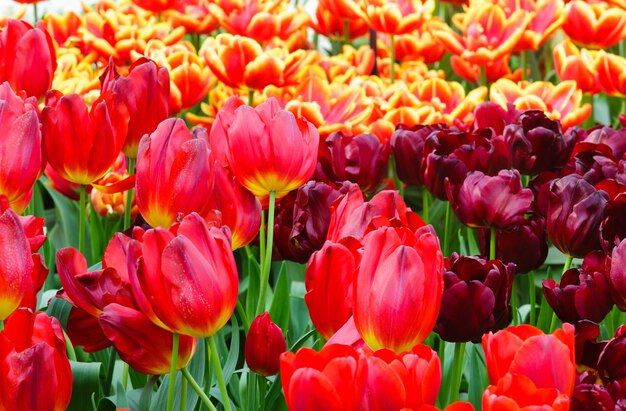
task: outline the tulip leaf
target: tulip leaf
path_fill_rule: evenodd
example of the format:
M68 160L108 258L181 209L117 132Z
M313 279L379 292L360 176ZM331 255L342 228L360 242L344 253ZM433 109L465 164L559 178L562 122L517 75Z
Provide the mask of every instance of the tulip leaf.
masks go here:
M305 333L306 328L311 322L308 309L304 300L304 296L306 292L306 288L304 282L298 281L294 281L291 283L290 294L290 323L286 337L288 344L298 339L301 335Z
M240 330L239 325L237 319L234 314L231 318L231 336L230 347L228 351L228 356L225 363L223 365L223 373L224 379L226 384L228 384L232 376L235 371L240 352L239 348L240 340Z
M253 319L260 291L260 266L254 255L249 247L245 247L247 258L244 258L243 271L242 276L248 280L248 288L246 296L246 302L245 307L246 313L249 319Z
M92 395L95 394L96 398L100 396L100 381L101 363L97 362L87 362L89 363L70 361L71 368L74 381L72 385L72 395L70 403L67 411L84 411L86 404L92 404Z
M274 294L269 313L272 320L274 322L281 328L284 334L286 334L289 323L289 280L285 262L282 262L275 287Z
M480 345L474 344L466 344L466 355L469 361L469 367L468 390L469 401L476 409L480 409L481 405L482 395L488 384L486 372L486 366L483 353Z
M66 328L67 321L69 317L72 306L70 303L63 299L59 298L52 298L46 312L49 316L57 318L64 329Z

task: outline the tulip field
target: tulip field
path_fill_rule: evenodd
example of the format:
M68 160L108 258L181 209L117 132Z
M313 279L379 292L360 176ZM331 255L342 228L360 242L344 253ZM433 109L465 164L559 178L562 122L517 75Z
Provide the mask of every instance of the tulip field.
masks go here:
M0 411L480 411L626 411L626 0L95 0L78 11L56 13L37 0L1 0L12 7L0 8Z

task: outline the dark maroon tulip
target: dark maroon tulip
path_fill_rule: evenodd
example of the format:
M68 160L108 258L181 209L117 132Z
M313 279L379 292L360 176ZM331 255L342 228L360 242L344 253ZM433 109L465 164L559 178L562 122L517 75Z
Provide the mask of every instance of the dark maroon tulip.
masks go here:
M265 312L254 319L251 324L246 338L245 349L245 354L246 362L251 370L256 373L265 376L269 376L277 374L280 368L280 362L279 358L281 354L287 351L286 341L282 331L272 320L269 314Z
M331 211L330 206L339 197L347 192L350 186L348 182L338 186L316 181L310 181L297 190L290 193L281 200L278 205L274 229L274 258L288 260L302 263L306 262L313 252L321 248L327 236L330 221Z
M606 210L606 217L602 222L600 226L600 236L603 249L608 252L612 251L614 247L618 245L622 240L626 238L626 193L620 193L612 199L608 201Z
M525 214L530 208L532 201L532 193L530 189L526 189L522 186L519 173L515 170L501 170L496 177L487 176L480 172L473 172L469 174L462 184L455 184L446 179L446 190L452 209L463 224L473 228L493 228L506 230L523 223Z
M573 257L581 258L591 251L601 249L599 232L600 224L605 219L608 196L604 191L599 191L586 181L578 176L569 175L551 182L547 213L547 228L548 234L554 245L563 253Z
M464 145L469 146L472 142L472 138L470 133L460 131L455 128L449 128L446 126L439 126L439 130L432 133L425 139L423 159L420 169L421 179L424 185L432 195L441 200L447 200L444 182L446 178L452 183L461 183L466 177L468 170L466 163L455 155L455 151L460 147Z
M626 378L626 325L621 325L616 331L614 337L607 342L598 359L597 369L602 380L606 382Z
M386 174L390 150L389 142L381 142L379 138L372 134L362 134L354 136L341 132L334 132L327 137L324 143L320 144L319 160L326 175L332 180L338 182L347 180L358 184L365 193L373 193L379 188Z
M559 285L553 279L543 280L543 293L548 303L560 319L564 322L575 323L581 320L590 320L597 323L601 322L614 306L611 299L610 288L604 264L599 267L585 262L596 259L603 259L604 253L599 251L589 253L589 259L585 258L581 267L567 270L562 276Z
M601 181L608 178L614 178L617 172L618 166L616 161L613 157L611 148L604 144L598 144L587 142L580 142L575 145L572 155L563 168L560 175L567 175L574 174L583 178L591 184L596 185Z
M422 185L420 170L420 166L423 160L424 144L425 140L432 131L436 130L438 126L424 126L420 125L410 128L400 125L393 134L391 138L391 147L395 160L395 165L399 179L403 182L408 185L418 186Z
M613 300L620 310L626 311L626 240L623 240L613 249L609 263L608 271L609 273L610 287L613 298Z
M598 359L604 348L607 342L605 341L597 342L597 339L600 335L600 329L597 323L587 320L583 320L575 324L575 350L576 364L588 367L589 369L594 370L597 366ZM597 378L593 372L594 376L591 382L595 382Z
M574 389L570 404L570 411L615 411L615 402L608 391L602 385L594 384L578 384Z
M583 141L596 144L602 144L607 146L611 149L612 155L614 159L622 159L626 151L626 130L622 129L616 130L609 126L602 126L590 130Z
M513 105L509 103L506 110L502 108L499 104L492 102L486 102L478 105L474 112L474 129L485 128L492 128L497 135L501 135L508 124L513 124L517 123L520 114Z
M492 260L488 261L476 256L466 257L453 253L451 257L445 259L444 288L440 312L434 330L443 340L453 342L479 342L484 333L497 331L506 327L511 322L511 311L510 298L515 268L514 264L504 265L500 260Z
M559 122L550 119L540 110L529 110L520 114L519 124L505 126L503 137L511 151L513 167L519 170L521 174L535 175L543 171L562 168L572 152L574 145L574 136L570 133L563 134Z
M514 263L516 266L516 274L525 274L540 267L545 261L548 253L548 249L545 218L538 216L531 216L523 221L522 223L506 230L496 230L496 258L504 263ZM489 251L490 230L480 230L479 239L482 255L488 255ZM519 244L524 244L524 247L520 247Z

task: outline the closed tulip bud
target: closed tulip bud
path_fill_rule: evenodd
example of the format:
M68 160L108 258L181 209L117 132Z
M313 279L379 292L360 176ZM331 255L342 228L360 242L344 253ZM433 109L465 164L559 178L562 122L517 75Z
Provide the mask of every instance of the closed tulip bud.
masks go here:
M482 406L482 411L496 411L500 410L515 411L531 411L535 410L550 411L568 411L570 406L570 400L567 394L561 393L556 389L552 388L543 388L539 387L529 378L522 374L517 374L507 373L495 384L488 386L483 395Z
M600 225L605 216L608 197L605 192L596 190L593 186L583 179L574 175L569 175L551 182L547 214L547 232L553 244L563 253L573 257L582 258L589 252L601 248L599 232Z
M111 92L104 92L89 108L81 96L77 94L62 96L50 94L47 102L54 105L45 106L42 115L43 133L47 158L50 165L61 177L70 182L85 185L90 184L102 177L110 170L118 156L126 138L129 116L128 111L124 105L115 103L115 95Z
M328 176L333 180L338 182L347 180L358 184L365 193L373 193L379 188L386 174L390 148L389 143L380 141L378 137L372 134L361 134L354 136L339 131L329 135L323 144L319 154L320 161Z
M4 257L0 261L0 320L4 320L14 311L18 308L29 291L33 286L33 272L35 268L29 243L19 218L12 209L7 209L0 216L0 251Z
M51 86L57 64L54 46L51 38L47 31L39 28L34 28L25 21L9 19L5 27L0 33L0 82L8 81L13 89L17 92L24 90L28 96L33 96L40 99Z
M224 168L217 160L214 164L214 182L212 194L208 197L208 208L214 210L220 210L222 224L228 226L232 235L232 246L233 250L237 249L246 245L253 241L258 236L261 220L261 207L260 203L254 195L240 184L228 169Z
M533 389L553 389L566 396L571 396L574 388L576 367L574 353L574 327L566 322L562 329L558 329L552 334L544 334L541 330L529 325L511 326L504 330L494 333L485 334L482 340L490 383L494 385L499 384L507 374L522 375L532 383Z
M104 335L110 340L119 354L121 359L127 363L135 370L144 374L159 375L166 374L170 371L173 342L173 334L156 325L144 314L133 307L124 306L113 302L105 307L98 319ZM195 352L197 338L181 335L179 339L179 346L176 364L176 369L181 369L185 367Z
M523 188L519 173L515 170L501 170L496 177L487 176L480 172L473 172L469 174L462 184L453 184L449 180L446 184L446 190L452 209L463 224L473 228L495 228L505 230L523 222L525 214L530 208L533 196L531 190Z
M589 260L595 259L598 253L604 262L604 252L592 252L585 258L581 267L567 270L562 276L559 285L553 279L543 280L543 292L547 301L558 317L564 322L575 323L581 320L590 320L599 324L613 307L610 291L609 276L603 263L599 268L589 264Z
M243 105L235 109L232 123L225 133L227 152L227 159L230 169L239 182L259 198L265 204L271 191L275 192L278 199L301 186L312 176L316 164L319 138L318 130L309 122L303 118L296 118L290 111L281 110L277 99L271 98L255 108ZM220 127L216 123L213 127Z
M453 342L479 342L483 334L505 328L511 322L511 310L510 299L515 268L513 264L504 265L501 261L497 260L486 261L478 257L466 257L453 253L449 259L445 259L444 286L441 307L434 331L438 333L443 340Z
M226 234L214 227L209 229L203 219L195 212L183 218L175 233L161 228L150 229L143 234L142 252L143 258L139 259L138 268L129 272L133 294L140 309L157 325L173 332L189 336L210 337L226 324L235 309L238 293L238 273L231 247L231 240Z
M141 58L132 64L126 76L118 76L114 66L111 61L105 72L101 77L103 91L111 90L115 92L117 102L122 103L127 107L129 114L128 132L122 150L127 157L136 158L139 143L144 134L150 134L155 131L160 122L167 118L169 110L170 88L170 78L166 68L159 68L155 62L146 58Z
M424 126L420 125L410 128L400 126L393 134L391 138L391 146L395 160L395 164L398 176L402 182L409 185L420 186L422 183L420 171L420 165L423 160L425 138L438 126Z
M307 265L305 277L305 284L307 292L304 297L313 324L320 334L327 340L341 328L352 315L353 297L352 291L354 275L354 271L358 266L358 255L354 249L349 248L353 242L337 243L327 241L322 248L311 256ZM355 246L360 247L360 242Z
M188 130L184 120L171 118L163 121L151 135L143 137L139 145L137 161L136 194L137 207L147 223L154 227L162 227L167 228L177 221L179 214L187 214L195 211L204 216L209 212L209 200L213 183L213 163L207 141L203 137L203 129L196 129L193 133Z
M287 351L286 341L282 331L273 321L267 312L256 317L252 322L246 338L245 349L245 354L246 362L251 370L256 373L265 376L275 375L279 371L280 365L280 355Z
M35 182L43 172L45 165L45 159L42 144L42 138L38 115L37 100L32 97L25 99L14 93L7 81L0 85L0 122L3 126L0 130L0 195L6 196L11 207L19 214L24 211L32 194L32 188Z
M26 309L20 309L7 319L4 330L0 334L0 382L3 388L0 392L0 409L7 410L34 411L61 411L66 409L71 399L73 377L66 351L65 339L61 325L56 318L52 318L43 313L34 314Z
M387 348L397 353L408 350L425 339L434 327L439 310L443 289L443 261L438 239L431 226L423 226L414 233L405 228L382 227L368 234L364 239L363 256L354 281L354 318L356 326L367 345L372 349Z

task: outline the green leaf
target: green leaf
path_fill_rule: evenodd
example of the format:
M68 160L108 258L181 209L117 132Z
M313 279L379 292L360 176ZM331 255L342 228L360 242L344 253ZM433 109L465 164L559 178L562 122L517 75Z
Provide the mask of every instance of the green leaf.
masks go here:
M239 348L240 336L240 330L239 325L237 319L234 314L231 318L231 336L230 347L228 351L228 356L225 363L223 365L223 374L225 383L228 384L232 376L235 371L240 352Z
M289 323L289 280L285 263L283 262L280 269L277 282L276 283L274 291L274 295L269 313L273 321L282 329L284 334L286 334Z
M85 411L86 404L92 404L92 395L95 394L96 400L100 395L100 381L101 363L97 362L86 363L80 362L70 361L72 373L74 380L72 386L72 395L70 403L67 411Z
M486 366L481 345L471 344L466 344L466 352L469 362L469 371L468 386L469 401L478 411L481 407L482 395L488 384L486 369Z
M242 275L243 277L248 279L248 288L246 296L246 301L245 308L247 316L252 320L254 316L258 299L258 296L260 292L260 266L249 246L245 247L247 256L244 260L244 267Z
M71 304L65 300L60 298L52 298L51 302L46 311L49 316L57 318L65 330L67 322L70 312L72 308Z

